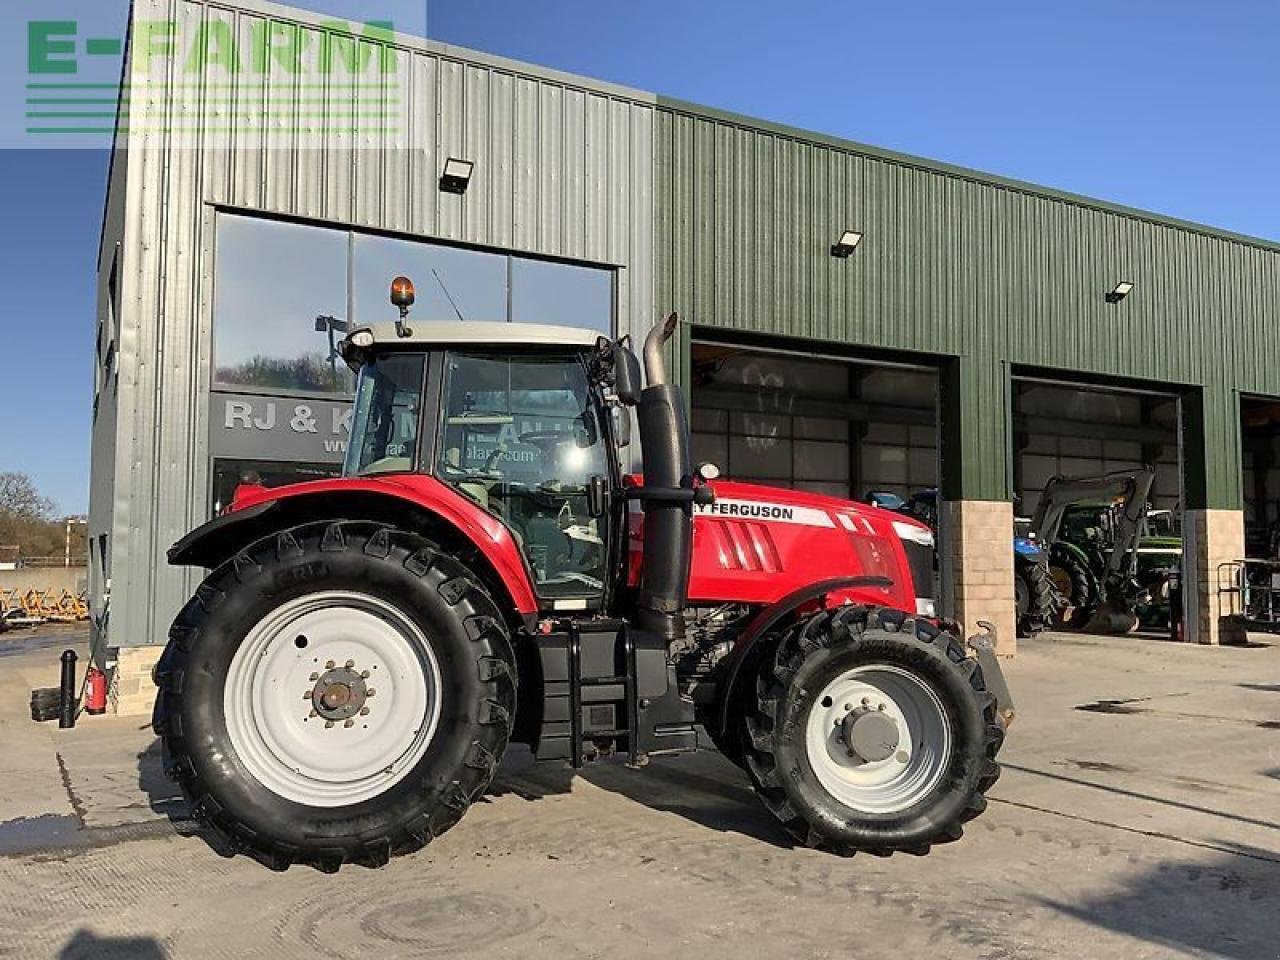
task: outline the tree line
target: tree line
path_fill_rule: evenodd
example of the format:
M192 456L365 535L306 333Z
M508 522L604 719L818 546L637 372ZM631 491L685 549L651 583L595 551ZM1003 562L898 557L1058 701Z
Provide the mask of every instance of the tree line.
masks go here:
M42 494L28 475L16 472L0 472L0 547L18 547L21 558L63 556L66 546L66 517L55 516L55 505L52 500ZM70 549L73 563L84 563L87 554L86 525L78 522L71 525Z

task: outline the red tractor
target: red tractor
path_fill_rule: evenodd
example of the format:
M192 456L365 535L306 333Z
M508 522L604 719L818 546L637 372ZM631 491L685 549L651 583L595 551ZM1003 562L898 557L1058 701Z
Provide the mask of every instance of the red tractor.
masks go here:
M832 498L717 479L713 467L692 468L684 400L664 374L663 351L676 317L654 328L643 347L647 387L630 344L576 329L497 323L409 323L412 284L398 277L391 290L399 321L351 330L340 350L359 378L343 477L273 489L242 487L228 511L175 544L168 560L212 571L177 617L158 667L154 728L163 741L167 769L182 787L196 815L239 849L278 869L300 861L331 871L350 861L374 866L420 847L455 824L490 783L510 741L527 744L537 758L572 762L621 750L639 767L653 754L693 750L700 725L725 756L744 769L767 807L801 843L838 852L920 852L961 835L962 824L982 811L1012 708L988 635L963 643L933 617L932 535L926 526L892 512ZM625 461L634 410L643 454L643 478L629 474Z

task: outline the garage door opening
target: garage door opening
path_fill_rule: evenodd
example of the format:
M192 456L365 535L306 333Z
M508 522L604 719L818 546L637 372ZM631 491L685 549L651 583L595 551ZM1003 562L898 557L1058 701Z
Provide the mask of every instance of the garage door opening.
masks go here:
M1013 485L1018 532L1033 539L1048 565L1055 596L1054 627L1108 633L1139 631L1168 635L1177 633L1183 619L1181 583L1183 501L1180 436L1180 397L1166 393L1017 375L1012 383Z
M1244 619L1248 629L1280 634L1280 398L1241 397L1241 427L1245 561L1233 572L1231 587L1240 591L1231 598L1233 611Z
M765 350L695 339L692 345L691 422L694 461L713 461L726 477L858 500L877 494L906 500L935 490L938 482L937 406L937 372L925 367L822 358L779 350Z

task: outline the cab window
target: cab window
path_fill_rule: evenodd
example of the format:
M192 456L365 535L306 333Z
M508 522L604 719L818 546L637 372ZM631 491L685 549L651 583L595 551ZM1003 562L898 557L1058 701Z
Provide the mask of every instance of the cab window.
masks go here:
M347 477L410 471L414 469L424 381L425 359L424 354L389 354L372 360L361 369L357 383L351 431L344 470Z

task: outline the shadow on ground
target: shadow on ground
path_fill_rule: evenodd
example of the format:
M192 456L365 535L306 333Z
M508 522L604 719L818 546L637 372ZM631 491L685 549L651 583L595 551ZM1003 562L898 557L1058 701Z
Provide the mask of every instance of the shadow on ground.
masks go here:
M81 929L72 936L57 954L58 960L166 960L168 954L162 947L159 941L150 937L101 937L86 929Z
M162 749L159 739L155 739L138 756L138 786L145 796L152 811L167 817L176 824L190 822L192 818L189 808L178 786L164 773Z
M675 814L703 827L722 832L736 833L786 849L794 846L788 834L754 796L743 773L711 748L684 756L658 758L642 769L631 769L618 757L600 760L575 771L561 763L538 764L524 745L512 745L504 757L499 773L479 803L512 795L529 802L570 792L575 778L654 810ZM164 774L161 743L157 739L138 755L138 784L152 810L168 818L177 833L199 836L215 853L225 857L232 853L219 836L198 824L178 786Z
M1239 960L1274 960L1280 937L1280 865L1269 852L1238 846L1234 855L1227 854L1210 861L1161 860L1116 888L1110 887L1081 902L1063 903L1037 898L1044 905L1087 923L1176 950L1188 950Z
M672 813L705 828L744 835L780 848L793 848L792 839L754 795L743 772L712 748L700 749L697 753L657 758L641 769L631 769L617 757L590 763L576 772L559 765L537 766L523 747L512 747L489 793L495 796L512 793L528 799L570 791L575 775L596 787L657 811Z

